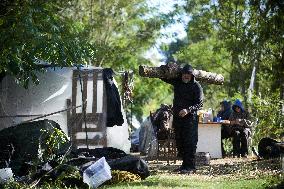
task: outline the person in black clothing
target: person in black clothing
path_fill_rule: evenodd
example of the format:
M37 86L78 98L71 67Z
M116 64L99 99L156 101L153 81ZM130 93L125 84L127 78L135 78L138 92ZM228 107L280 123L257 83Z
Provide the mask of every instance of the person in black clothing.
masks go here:
M221 102L220 105L221 108L217 115L217 117L219 117L223 120L229 120L231 113L232 113L231 106L230 102L229 102L225 100ZM225 156L225 152L224 148L223 139L227 139L232 137L232 129L229 125L223 124L222 123L221 130L221 142L222 156Z
M237 99L232 107L233 112L232 113L229 118L230 122L230 126L232 127L233 147L233 153L234 157L241 157L239 156L246 157L248 154L248 144L249 140L248 140L251 133L250 129L251 123L249 113L245 111L241 101Z
M187 64L182 68L181 77L174 79L161 79L164 81L174 86L173 114L173 125L175 132L175 136L177 149L179 154L183 161L181 167L176 170L183 174L187 173L191 173L195 172L195 155L197 146L198 138L198 122L197 111L202 108L203 104L203 90L199 83L195 79L192 66Z

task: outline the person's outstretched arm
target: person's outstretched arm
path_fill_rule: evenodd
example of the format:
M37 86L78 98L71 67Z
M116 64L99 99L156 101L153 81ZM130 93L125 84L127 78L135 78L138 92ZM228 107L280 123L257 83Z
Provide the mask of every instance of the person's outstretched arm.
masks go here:
M192 113L196 112L201 109L202 109L203 105L203 90L200 84L198 83L197 82L194 88L194 101L193 105L188 108L189 112Z
M178 82L178 79L172 79L160 78L161 80L169 84L173 85Z

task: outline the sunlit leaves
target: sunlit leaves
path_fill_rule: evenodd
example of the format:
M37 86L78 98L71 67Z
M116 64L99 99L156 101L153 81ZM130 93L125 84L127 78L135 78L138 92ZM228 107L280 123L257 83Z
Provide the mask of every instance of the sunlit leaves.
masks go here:
M75 63L84 63L88 56L89 50L87 41L82 34L84 28L82 25L75 21L63 16L60 11L62 10L62 2L58 1L47 2L43 1L16 1L7 2L2 4L6 11L2 12L3 25L1 25L0 36L1 52L0 56L1 62L1 71L4 71L15 77L26 86L29 81L32 80L36 81L34 71L39 69L35 63L37 60L43 60L53 65L62 66L69 66ZM69 1L63 1L66 3Z

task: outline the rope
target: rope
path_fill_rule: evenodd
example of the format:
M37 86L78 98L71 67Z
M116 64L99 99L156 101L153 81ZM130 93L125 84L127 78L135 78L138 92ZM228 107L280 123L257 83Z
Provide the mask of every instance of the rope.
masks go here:
M1 115L0 118L10 118L13 117L11 118L16 117L30 117L39 116L43 116L43 114L35 114L33 115Z
M47 114L43 114L43 115L29 120L22 122L25 123L30 122L35 120L50 116L58 113L64 112L69 110L74 109L81 107L83 106L81 105L77 105L79 106L73 106L62 110Z

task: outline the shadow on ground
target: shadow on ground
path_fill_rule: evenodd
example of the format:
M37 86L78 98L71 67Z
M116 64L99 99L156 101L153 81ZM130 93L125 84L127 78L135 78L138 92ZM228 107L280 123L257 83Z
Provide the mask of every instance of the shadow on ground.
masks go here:
M253 177L260 175L266 174L270 175L276 174L281 172L281 166L280 159L258 160L251 158L226 158L222 159L211 160L211 161L209 166L197 166L196 174L198 175L217 176L234 175L235 178L239 176L243 177L245 174L248 178ZM175 165L172 161L169 165L163 161L152 161L148 163L152 174L174 174L173 170L179 167L182 161L178 161Z

